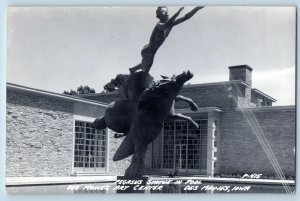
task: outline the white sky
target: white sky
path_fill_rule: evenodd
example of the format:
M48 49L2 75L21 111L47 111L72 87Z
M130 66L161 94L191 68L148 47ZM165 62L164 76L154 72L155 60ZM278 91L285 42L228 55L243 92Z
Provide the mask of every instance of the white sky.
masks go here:
M61 8L55 7L49 8L11 7L8 11L8 31L7 35L8 57L7 81L18 84L31 87L60 93L65 90L75 89L80 85L88 85L100 93L103 89L103 85L120 73L128 73L129 68L141 62L140 50L148 43L152 31L158 20L155 16L156 7L111 7ZM278 100L276 105L288 105L295 104L295 39L296 35L295 22L295 7L206 7L198 12L189 20L173 28L169 36L157 52L150 74L156 79L160 79L159 75L171 75L180 73L184 70L191 70L195 75L191 83L202 83L222 81L227 81L229 77L228 66L234 65L247 64L253 68L253 87L258 89ZM170 17L180 7L173 7L168 9ZM186 6L181 16L193 8Z

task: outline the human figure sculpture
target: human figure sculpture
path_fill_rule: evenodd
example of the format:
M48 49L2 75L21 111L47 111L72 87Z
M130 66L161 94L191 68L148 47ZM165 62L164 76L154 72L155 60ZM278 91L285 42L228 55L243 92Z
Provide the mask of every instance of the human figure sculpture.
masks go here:
M185 7L181 7L171 18L169 18L168 13L168 11L166 7L158 7L156 11L156 16L159 20L152 32L149 43L143 47L142 51L141 52L142 58L142 62L136 66L131 68L130 67L130 72L133 73L138 70L140 69L145 72L149 72L150 69L153 63L154 57L156 53L159 48L163 43L168 36L173 27L189 19L199 10L203 8L203 7L198 6L184 16L180 18L176 19L180 13L184 8Z

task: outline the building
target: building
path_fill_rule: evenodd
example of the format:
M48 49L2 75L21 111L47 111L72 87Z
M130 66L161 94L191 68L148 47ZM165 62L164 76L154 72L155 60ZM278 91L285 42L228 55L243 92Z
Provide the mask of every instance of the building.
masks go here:
M189 115L200 124L200 129L194 129L184 121L165 122L163 131L154 142L149 145L146 156L146 168L147 174L166 174L171 170L177 169L183 175L204 175L211 176L227 174L250 174L255 173L267 175L273 175L282 174L286 176L295 176L295 106L271 106L275 99L260 91L252 88L252 68L246 65L229 67L229 81L203 84L187 85L181 90L181 94L194 100L199 105L199 110L195 112L191 111L185 103L177 104L176 111ZM87 174L92 175L122 175L130 162L130 157L114 163L111 158L123 139L114 139L112 131L91 129L90 124L94 119L104 114L105 109L108 103L120 98L118 93L104 93L84 95L77 97L58 94L7 83L7 162L6 175L10 177L23 176L63 176Z

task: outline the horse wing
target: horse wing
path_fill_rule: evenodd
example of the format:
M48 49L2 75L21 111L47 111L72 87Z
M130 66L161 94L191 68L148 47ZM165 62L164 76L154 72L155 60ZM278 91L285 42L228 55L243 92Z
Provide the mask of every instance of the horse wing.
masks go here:
M133 154L134 154L134 145L131 138L129 137L131 136L126 136L125 138L114 155L113 157L113 161L118 161L123 159Z

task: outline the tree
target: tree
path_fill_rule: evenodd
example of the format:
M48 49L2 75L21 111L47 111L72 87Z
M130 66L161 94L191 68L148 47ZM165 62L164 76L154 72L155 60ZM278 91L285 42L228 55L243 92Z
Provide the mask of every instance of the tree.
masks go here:
M88 86L87 85L83 86L82 85L78 87L77 90L78 91L76 91L72 89L69 91L64 91L63 94L70 95L78 95L87 94L96 93L95 89L91 88Z
M113 79L111 79L111 81L104 85L104 91L106 92L110 92L114 91L118 89L124 84L127 79L128 81L129 75L127 74L119 74Z
M96 91L92 88L91 88L88 86L87 85L83 87L82 85L77 88L77 92L79 95L84 94L96 93L94 92Z

